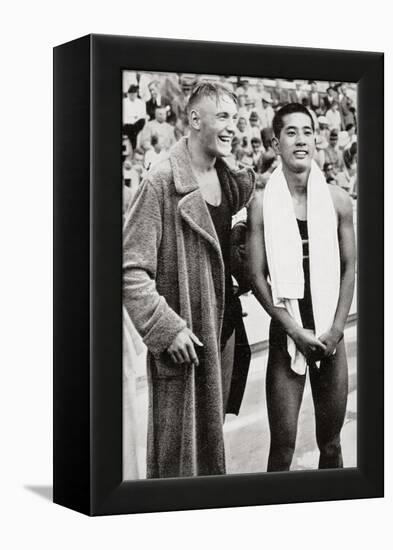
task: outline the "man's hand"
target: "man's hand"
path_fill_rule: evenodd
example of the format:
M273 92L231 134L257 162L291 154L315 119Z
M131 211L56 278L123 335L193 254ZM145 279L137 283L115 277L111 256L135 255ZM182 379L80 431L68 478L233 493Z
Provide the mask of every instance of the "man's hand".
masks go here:
M318 361L322 359L325 355L326 350L326 346L324 342L317 338L312 330L301 328L300 327L290 335L299 350L307 359L311 359L313 361Z
M318 338L326 347L324 357L328 357L334 354L338 343L339 343L343 336L343 332L333 327L330 330L323 334Z
M199 364L198 358L195 349L194 344L203 347L203 345L195 335L189 328L186 327L178 333L167 350L168 353L174 363L179 364L187 363L186 364L198 366Z

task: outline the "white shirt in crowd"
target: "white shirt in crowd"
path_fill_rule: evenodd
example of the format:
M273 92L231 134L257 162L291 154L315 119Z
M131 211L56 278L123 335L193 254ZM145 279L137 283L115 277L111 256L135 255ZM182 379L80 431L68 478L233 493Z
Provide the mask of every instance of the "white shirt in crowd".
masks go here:
M140 119L146 119L147 115L146 114L146 106L144 102L140 99L136 97L132 102L128 97L123 100L123 120L124 124L134 124Z
M340 113L337 109L337 111L332 111L334 110L330 109L326 112L325 117L327 118L330 130L334 129L338 131L340 131L341 127L341 118Z

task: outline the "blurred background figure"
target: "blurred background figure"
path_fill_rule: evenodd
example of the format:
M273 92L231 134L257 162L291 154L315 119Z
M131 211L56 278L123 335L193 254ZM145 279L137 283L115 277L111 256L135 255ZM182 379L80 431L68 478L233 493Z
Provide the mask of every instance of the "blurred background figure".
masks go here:
M153 135L161 137L163 148L167 150L176 142L175 134L173 126L166 121L167 117L167 108L163 105L161 106L156 106L154 119L147 122L145 126L138 136L138 145L146 150L150 149L151 145L151 140Z
M238 120L237 127L235 131L235 134L239 141L241 148L244 149L247 153L251 153L251 130L249 125L245 117L240 117Z
M133 149L135 149L136 145L137 136L144 126L147 116L145 103L137 96L138 90L138 86L134 85L130 85L127 96L129 96L123 100L123 132L128 138Z
M329 125L328 121L326 117L322 115L320 115L317 120L318 122L318 126L317 130L320 135L323 135L326 140L328 140L330 135Z
M331 106L326 112L325 116L328 122L330 130L335 130L340 131L341 127L341 115L339 110L339 106L338 101L334 100L331 105Z
M168 157L168 150L165 149L163 145L163 139L159 136L153 135L151 139L150 148L145 154L144 165L146 170L150 170L152 168L157 164Z
M333 168L335 174L342 170L343 163L342 154L338 146L338 132L336 129L332 129L330 133L328 142L328 146L325 150L325 156L326 162L332 164Z
M326 139L323 135L317 135L315 140L316 146L315 150L314 159L317 163L321 170L322 170L324 165L326 161L325 151L328 146L328 143Z
M333 87L329 86L326 91L326 95L323 98L323 104L324 112L325 114L327 110L331 108L332 104L336 99L337 95Z
M280 79L276 79L276 84L275 88L271 91L271 93L273 108L276 110L283 106L284 105L289 102L289 95L288 90L283 88L282 85L282 80Z
M308 96L309 102L309 107L317 114L315 115L320 115L322 112L322 104L320 95L319 95L317 83L317 82L312 80L308 82L311 88Z
M175 135L177 140L188 133L188 118L186 108L192 89L196 81L195 75L186 74L182 74L179 79L181 91L173 101L172 106L172 110L176 119L175 126Z
M340 87L339 104L339 108L341 119L341 127L344 131L348 124L355 124L355 118L353 110L354 105L353 100L351 96L348 92L347 84L342 83Z
M252 160L252 166L255 171L258 171L258 169L262 161L263 153L262 143L261 139L257 137L253 137L252 139L251 137L251 146L252 152L251 150L250 156Z
M271 96L268 92L264 91L261 96L262 102L262 107L259 113L260 125L261 129L268 128L272 128L272 123L274 116L274 111L272 105L273 101Z
M344 166L342 171L337 174L337 183L340 187L344 189L355 198L357 195L357 143L355 142L349 148L344 150L343 156Z
M327 182L329 184L337 185L337 180L335 174L334 168L332 163L326 161L323 167L323 171Z
M150 99L146 103L146 112L149 120L155 119L155 112L157 107L164 107L167 112L167 120L170 115L171 109L169 100L160 93L157 81L151 81L148 87L150 94Z
M256 138L261 139L261 132L259 116L257 112L256 111L252 111L249 119L250 131L251 139Z
M289 101L293 103L297 103L302 104L302 100L305 95L305 93L302 88L302 83L300 82L296 82L295 85L295 89L290 91L289 94Z

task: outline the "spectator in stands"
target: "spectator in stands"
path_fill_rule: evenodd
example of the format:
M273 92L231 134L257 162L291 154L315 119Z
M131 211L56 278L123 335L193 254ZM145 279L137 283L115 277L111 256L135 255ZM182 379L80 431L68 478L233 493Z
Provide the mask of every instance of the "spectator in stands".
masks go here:
M265 151L265 155L277 157L273 146L273 138L274 136L272 127L267 127L262 129L261 133L262 143Z
M257 80L255 90L255 97L254 95L255 103L255 107L258 111L262 108L262 96L264 91L264 85L262 80Z
M140 184L145 174L144 167L144 152L139 149L135 149L132 160L126 159L123 163L123 216L126 213L130 205L133 201L137 193Z
M250 127L250 132L251 138L256 138L260 139L261 137L261 133L260 122L258 114L256 111L252 111L250 115L249 121Z
M319 94L317 85L316 81L311 80L309 83L311 89L308 96L309 100L309 106L317 115L321 114L321 99Z
M328 120L325 116L321 115L322 116L319 116L317 120L318 122L318 126L317 131L319 135L323 135L326 140L328 140L330 135L329 124Z
M181 93L176 97L172 103L172 110L176 118L175 131L176 140L188 133L188 118L186 108L191 92L196 80L194 75L182 74L180 77L180 81Z
M152 81L148 86L151 98L146 102L146 111L150 121L151 120L155 119L155 112L157 107L165 107L167 111L167 119L171 108L168 100L162 96L159 90L157 81Z
M328 121L330 131L334 130L339 131L340 131L341 127L341 117L339 109L339 105L337 101L333 101L331 107L327 111L325 115L325 116Z
M241 146L247 153L251 153L251 133L250 128L245 117L238 117L237 127L234 133L239 140Z
M276 87L273 89L271 94L272 98L272 104L274 109L276 110L282 106L289 102L289 95L288 90L284 89L282 86L282 80L280 79L276 79Z
M343 171L337 174L337 184L351 194L356 193L357 177L357 144L355 141L350 148L344 150L343 156L344 166Z
M146 149L150 149L152 136L155 135L161 138L164 150L168 150L176 141L174 130L173 126L166 122L167 111L165 106L157 106L155 110L155 118L147 123L140 135L139 144Z
M250 102L255 103L256 96L255 92L251 86L250 85L250 81L245 78L241 80L241 85L237 88L236 93L239 97L239 95L244 95L246 99L246 104L247 102L248 101L252 101Z
M323 173L324 171L325 178L328 184L336 185L337 183L336 177L334 169L333 164L329 162L325 162L324 166L323 167Z
M295 85L295 89L290 91L289 94L289 102L302 104L302 100L305 95L305 93L302 89L302 83L300 82L296 82Z
M318 135L316 134L315 140L315 144L314 159L318 165L321 170L322 170L324 165L326 161L325 151L328 146L328 142L327 141L323 135Z
M343 163L342 154L338 146L338 131L334 129L330 131L328 146L325 150L325 159L327 163L332 164L335 175L340 171L341 171Z
M317 117L316 113L310 107L309 97L303 97L302 101L302 105L306 108L310 115L313 120L314 126L314 128L318 128L318 124Z
M326 91L326 95L324 96L322 102L323 100L324 112L325 112L331 108L332 104L336 99L337 95L333 87L329 86Z
M274 111L272 107L272 99L269 93L265 91L262 94L262 108L259 114L260 124L261 130L265 128L272 128L272 123L274 116Z
M123 98L127 98L128 91L130 86L133 85L138 86L137 72L133 71L125 70L127 71L123 71Z
M257 171L262 161L263 153L262 144L261 139L257 137L253 137L252 139L251 137L251 146L252 150L251 152L252 166L255 171Z
M347 85L343 82L340 87L341 93L339 104L339 108L341 119L341 126L344 130L348 124L355 124L355 119L353 111L354 107L352 98L348 95L347 90Z
M164 147L163 139L161 136L153 135L151 139L151 147L145 154L144 165L146 170L150 170L152 168L157 164L168 157L168 151Z
M248 114L248 110L246 106L246 97L244 94L240 94L236 97L238 97L238 116L240 117L244 117L247 121Z
M124 99L123 104L123 133L129 138L132 148L135 149L137 137L139 133L144 127L147 115L146 112L146 105L141 99L137 97L138 87L135 85L131 85L128 90L128 98Z
M348 142L344 149L351 148L352 144L357 142L357 138L355 125L352 123L348 123L345 129L348 135Z

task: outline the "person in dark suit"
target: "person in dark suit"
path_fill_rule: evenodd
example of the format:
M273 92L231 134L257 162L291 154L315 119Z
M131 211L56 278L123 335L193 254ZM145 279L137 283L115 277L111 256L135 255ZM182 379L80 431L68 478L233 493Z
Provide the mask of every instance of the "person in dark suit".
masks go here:
M160 94L157 84L158 83L154 81L149 84L148 88L150 93L151 98L146 102L146 112L150 121L155 119L155 112L157 107L165 107L167 111L167 121L171 110L170 103L167 99Z

